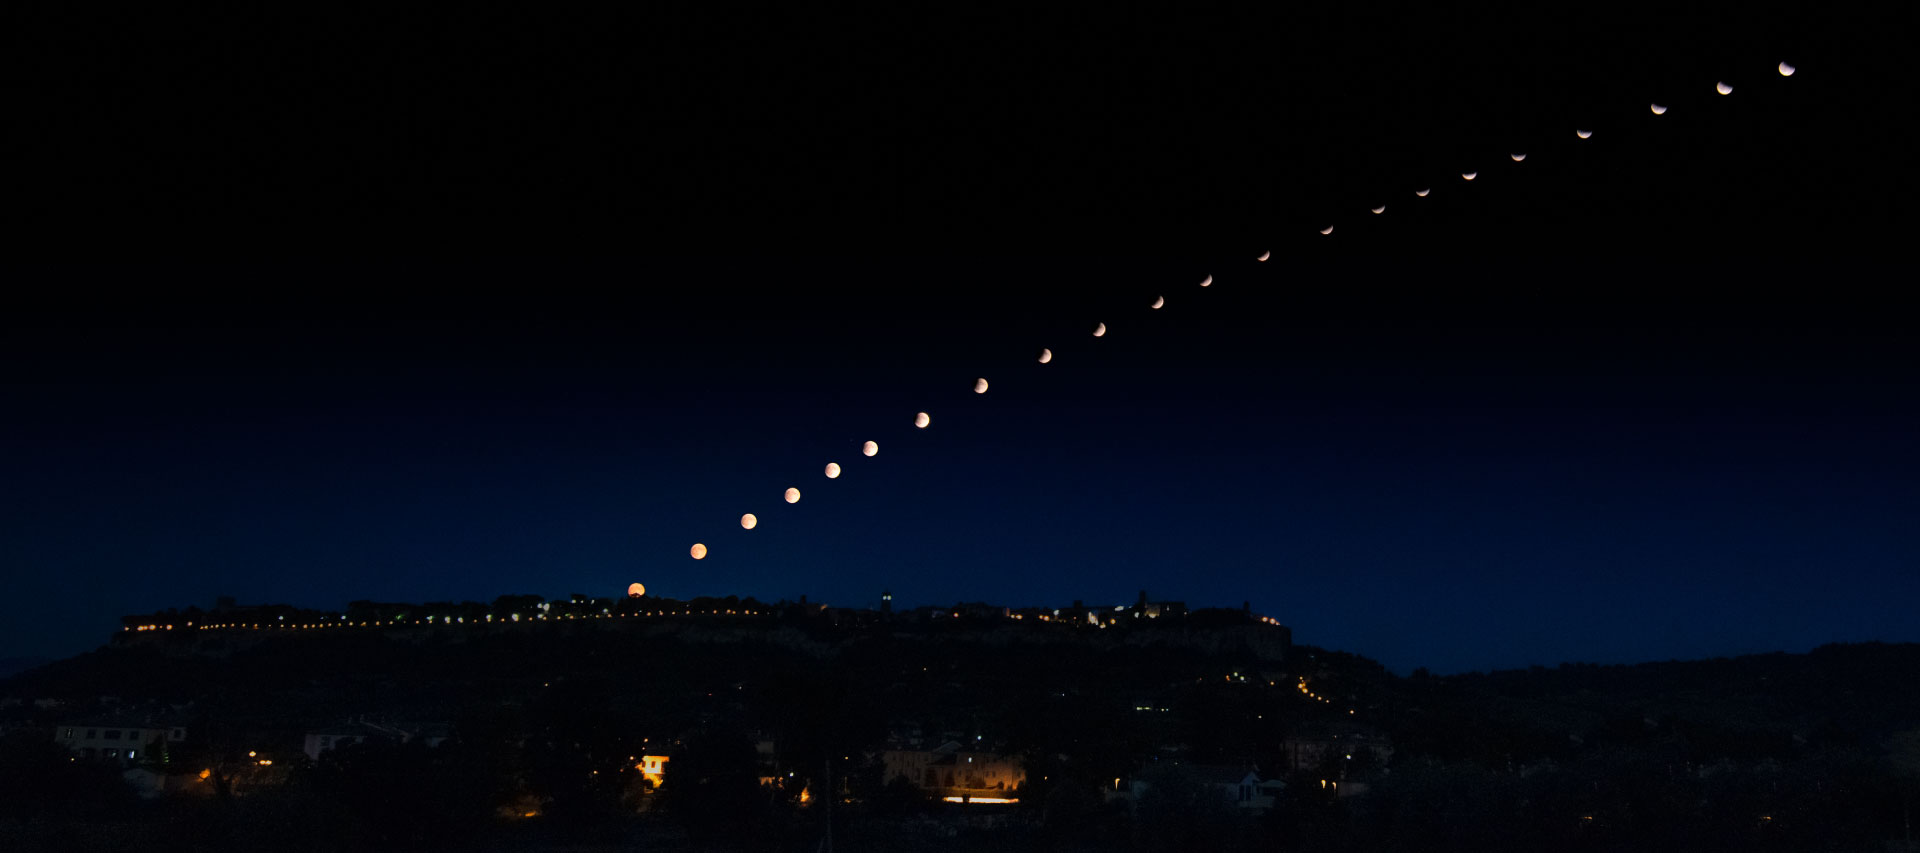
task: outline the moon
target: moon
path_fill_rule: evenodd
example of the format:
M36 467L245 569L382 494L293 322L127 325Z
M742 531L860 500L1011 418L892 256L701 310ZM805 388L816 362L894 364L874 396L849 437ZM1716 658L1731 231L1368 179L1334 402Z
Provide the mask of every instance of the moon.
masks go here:
M920 412L915 415L914 422L915 426L924 429L930 425L930 416L924 412Z
M973 389L976 394L984 394L988 390L989 384L984 378L977 378Z
M627 589L627 593L629 597L640 597L645 595L645 586L641 583L636 582L631 584Z
M1209 273L1198 285L1202 287L1207 287L1211 285L1213 281L1212 277Z
M1427 197L1430 192L1430 189L1423 189L1415 192L1415 195L1419 197Z
M1796 70L1795 67L1783 61L1778 66L1778 73L1782 76L1792 76Z
M1515 153L1510 155L1513 161L1518 162L1524 161L1527 155L1523 153Z
M1053 356L1050 350L1051 349L1043 348L1038 355L1038 362L1041 364L1046 364L1051 362Z
M1667 107L1655 103L1650 105L1650 108L1653 114L1658 115L1662 115L1667 111Z
M800 500L801 496L800 490L790 487L785 491L784 498L790 504L795 504Z
M696 543L690 547L690 554L693 559L698 560L704 559L708 552L707 545Z
M1730 95L1733 90L1732 86L1723 82L1717 82L1715 88L1719 95Z
M1264 251L1256 260L1263 262L1268 260L1270 256L1271 252L1269 251Z
M1477 172L1465 172L1461 174L1464 180L1471 181L1477 177Z
M1587 130L1577 129L1576 132L1577 138L1584 139L1590 138L1592 132Z
M1097 324L1092 333L1096 337L1103 337L1106 333L1106 325L1102 322Z
M1151 304L1150 308L1157 310L1164 306L1164 296L1156 296L1155 301Z
M1334 225L1330 225L1325 228L1318 231L1323 235L1330 235L1334 229Z
M757 518L753 513L748 513L741 516L740 523L743 529L750 530L754 529L757 524Z
M1371 207L1371 212L1375 214L1383 214L1386 208L1385 204L1372 208Z
M866 441L862 447L862 452L864 456L871 457L877 455L878 449L877 443L873 441Z
M828 463L824 470L825 476L830 479L835 479L839 477L841 473L841 467L836 463Z

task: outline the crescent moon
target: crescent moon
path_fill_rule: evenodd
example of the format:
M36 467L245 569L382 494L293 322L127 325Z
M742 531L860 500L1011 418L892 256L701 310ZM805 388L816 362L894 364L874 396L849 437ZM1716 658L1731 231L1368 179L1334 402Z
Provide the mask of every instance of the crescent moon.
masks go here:
M1050 349L1044 348L1039 352L1038 361L1041 364L1045 364L1050 363L1053 357Z
M1325 228L1318 231L1323 235L1330 235L1334 229L1334 225L1330 225Z
M1465 172L1461 174L1464 180L1471 181L1477 177L1477 172Z
M1655 103L1650 105L1650 108L1653 114L1658 115L1662 115L1667 111L1667 107Z
M1156 296L1156 298L1149 308L1157 310L1164 306L1164 296Z
M1092 333L1094 337L1100 337L1106 334L1106 325L1102 322L1097 324Z
M878 449L877 443L873 441L866 441L862 447L862 452L864 456L871 457L877 455Z
M1782 76L1792 76L1796 70L1795 67L1783 61L1778 66L1778 73Z
M1577 129L1576 132L1577 137L1581 139L1587 139L1592 135L1592 131Z
M1513 161L1518 162L1524 161L1527 155L1523 153L1515 153L1510 155Z
M1419 197L1427 197L1430 192L1430 189L1423 189L1415 192L1415 195Z
M1213 280L1211 275L1207 275L1198 285L1202 287L1207 287L1212 284Z
M924 412L920 412L915 415L914 422L915 426L923 429L929 426L930 422L930 416Z
M836 463L828 463L825 467L824 472L826 477L830 479L837 479L841 474L841 467Z
M1256 260L1263 262L1268 260L1270 256L1271 252L1270 251L1264 251Z
M800 490L789 487L784 494L784 499L790 504L795 504L800 500L801 496Z
M1719 95L1730 95L1733 90L1732 86L1723 82L1717 82L1715 88Z
M977 378L973 389L976 394L985 394L989 386L987 381L983 378Z
M690 554L693 559L698 560L704 559L707 556L708 550L704 544L696 543L690 547Z
M755 515L751 513L747 513L742 516L740 522L743 529L750 530L754 529L757 524L757 519Z
M1384 204L1370 209L1373 214L1383 214L1386 208Z

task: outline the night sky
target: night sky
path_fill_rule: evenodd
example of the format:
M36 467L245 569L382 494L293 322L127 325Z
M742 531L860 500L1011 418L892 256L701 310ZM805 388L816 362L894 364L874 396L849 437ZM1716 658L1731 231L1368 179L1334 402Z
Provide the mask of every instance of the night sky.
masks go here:
M1796 651L1833 641L1920 641L1920 471L1909 154L1892 127L1914 88L1870 21L1788 4L1743 10L1739 19L1390 15L1353 7L1311 19L1201 4L1187 17L1004 18L957 10L939 27L878 16L792 35L793 21L460 20L169 22L164 43L219 47L200 62L150 46L137 21L40 20L21 44L41 81L11 210L9 291L0 326L0 554L15 604L0 626L0 655L66 656L99 644L125 613L238 599L304 605L616 593L637 579L662 596L747 595L869 605L890 587L898 604L1131 602L1138 590L1199 606L1251 606L1292 626L1297 641L1438 671Z

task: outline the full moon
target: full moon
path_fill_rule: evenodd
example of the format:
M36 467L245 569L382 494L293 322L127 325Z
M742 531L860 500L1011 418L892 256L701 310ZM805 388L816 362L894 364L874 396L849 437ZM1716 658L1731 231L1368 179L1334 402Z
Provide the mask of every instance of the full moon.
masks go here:
M1782 76L1792 76L1795 71L1795 67L1783 61L1778 66L1778 73Z
M868 457L872 457L876 455L878 451L877 443L873 441L866 441L862 447L862 454Z
M1577 129L1576 132L1577 137L1581 139L1587 139L1592 135L1591 131Z
M1092 333L1096 337L1100 337L1106 334L1106 325L1102 322L1097 324Z
M1421 197L1426 197L1430 193L1430 189L1423 189L1415 192L1416 196Z
M836 463L828 463L824 470L825 476L830 479L834 479L839 477L841 473L841 467Z
M785 491L784 498L790 504L797 503L801 497L800 491L796 488L790 488Z
M696 543L690 548L690 554L693 559L698 560L704 559L708 552L707 545Z
M1264 251L1256 260L1263 262L1268 260L1270 256L1270 251Z
M1373 214L1383 214L1386 208L1384 204L1370 209Z
M747 513L742 516L740 522L743 529L750 530L754 529L757 524L757 519L755 515L751 513Z
M977 378L973 389L976 394L984 394L988 390L989 384L984 378Z
M1050 350L1051 349L1043 348L1038 355L1038 362L1041 364L1048 364L1052 359L1052 354Z
M1717 92L1722 95L1728 95L1733 91L1733 87L1723 82L1717 82L1715 87Z
M919 428L925 428L929 426L930 422L930 416L924 412L920 412L915 415L914 422L915 426Z
M1464 180L1471 181L1477 177L1477 172L1465 172L1461 174Z
M1666 107L1656 103L1649 106L1653 114L1657 115L1661 115L1668 111Z
M1150 308L1158 310L1164 306L1164 296L1157 296L1155 300L1151 305Z
M1515 153L1511 155L1512 160L1516 162L1520 162L1525 160L1527 155L1523 153Z
M1211 275L1207 275L1198 285L1202 287L1207 287L1212 284L1213 280Z
M1325 228L1318 231L1323 235L1330 235L1334 229L1334 225L1330 225Z
M627 589L627 595L630 597L640 597L645 595L645 586L641 583L636 582L631 584Z

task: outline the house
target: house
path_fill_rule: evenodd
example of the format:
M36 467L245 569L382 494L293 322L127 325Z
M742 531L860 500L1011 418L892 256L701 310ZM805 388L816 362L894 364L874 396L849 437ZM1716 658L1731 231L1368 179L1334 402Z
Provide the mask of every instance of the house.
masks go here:
M418 740L430 747L438 746L449 738L449 727L444 724L400 724L388 725L356 720L348 723L307 732L304 737L303 750L310 759L317 761L323 753L340 747L372 741L407 743Z
M1220 796L1240 809L1252 813L1264 813L1272 808L1286 785L1279 779L1262 779L1257 769L1248 765L1180 765L1198 783L1217 792ZM1109 801L1117 799L1135 804L1151 785L1150 781L1135 778L1121 788L1121 780L1116 779L1114 789L1106 795Z
M950 740L930 750L890 749L881 753L885 779L889 781L897 777L904 777L917 788L947 797L1005 797L1025 782L1026 774L1023 764L1017 757L982 751L963 750L959 742Z
M129 763L139 760L147 751L164 744L183 742L186 738L186 728L149 718L118 716L84 719L55 726L55 740L84 759Z

